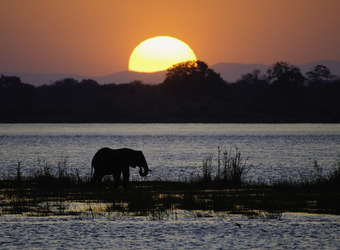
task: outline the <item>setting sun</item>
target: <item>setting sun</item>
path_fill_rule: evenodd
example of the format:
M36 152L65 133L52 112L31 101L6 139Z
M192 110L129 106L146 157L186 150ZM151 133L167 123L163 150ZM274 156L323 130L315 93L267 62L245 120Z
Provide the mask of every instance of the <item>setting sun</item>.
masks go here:
M128 67L130 71L145 72L151 73L152 72L162 71L167 69L173 65L182 62L191 60L197 60L195 55L192 49L184 42L175 38L167 36L158 36L146 40L136 46L131 55L129 61L129 65Z

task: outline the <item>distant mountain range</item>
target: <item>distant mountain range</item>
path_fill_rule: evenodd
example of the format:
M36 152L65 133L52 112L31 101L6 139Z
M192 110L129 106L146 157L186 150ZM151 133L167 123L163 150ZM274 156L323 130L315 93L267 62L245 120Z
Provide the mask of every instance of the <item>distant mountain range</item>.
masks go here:
M156 84L161 83L165 79L166 71L151 73L142 73L127 71L123 71L100 77L83 76L68 74L41 74L37 73L3 72L0 74L8 76L17 76L21 78L22 82L36 86L40 86L44 84L51 84L58 80L61 80L67 78L73 78L77 80L88 79L92 79L101 84L114 83L118 84L123 83L129 83L136 80L151 84ZM221 77L228 82L235 82L236 80L241 78L242 74L250 73L255 69L260 69L262 74L265 74L267 70L270 66L261 64L251 64L229 63L219 63L210 66L215 72L220 73ZM304 64L297 65L303 74L310 70L316 65L320 64L328 67L333 75L340 76L340 61L332 60L323 60L321 61L316 61Z
M228 63L219 63L214 65L210 66L215 72L220 73L221 77L228 82L234 82L239 79L240 79L243 74L250 73L255 69L261 70L261 74L267 74L267 69L271 67L271 65L255 64L250 64ZM317 65L323 65L327 67L331 71L332 75L336 75L336 76L340 77L340 61L332 60L319 60L321 61L316 61L304 64L297 65L300 69L303 74L309 71Z

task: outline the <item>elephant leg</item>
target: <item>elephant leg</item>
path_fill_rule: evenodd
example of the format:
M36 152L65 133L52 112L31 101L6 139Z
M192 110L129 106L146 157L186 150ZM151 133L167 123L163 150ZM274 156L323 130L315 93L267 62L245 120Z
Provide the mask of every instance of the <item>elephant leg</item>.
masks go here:
M114 187L116 190L119 186L120 179L121 173L121 171L117 171L113 173L114 183Z
M93 175L92 182L91 180L92 184L92 187L96 187L94 186L98 183L100 187L102 183L102 178L103 176L99 173L95 171Z
M130 175L129 171L129 167L128 167L124 169L123 172L123 188L127 188L129 181L129 175Z

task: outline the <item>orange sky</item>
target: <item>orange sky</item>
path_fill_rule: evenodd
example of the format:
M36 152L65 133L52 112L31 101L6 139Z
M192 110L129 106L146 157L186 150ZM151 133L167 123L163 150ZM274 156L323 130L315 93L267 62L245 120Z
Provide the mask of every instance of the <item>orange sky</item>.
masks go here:
M0 0L0 72L68 73L91 76L101 76L128 69L128 58L136 45L148 38L160 35L173 36L187 43L194 51L198 59L206 62L210 65L221 62L261 63L270 65L277 61L287 61L293 64L298 64L316 60L331 59L340 60L340 0L334 0L198 0L186 0L156 1L132 0L125 1L115 0Z

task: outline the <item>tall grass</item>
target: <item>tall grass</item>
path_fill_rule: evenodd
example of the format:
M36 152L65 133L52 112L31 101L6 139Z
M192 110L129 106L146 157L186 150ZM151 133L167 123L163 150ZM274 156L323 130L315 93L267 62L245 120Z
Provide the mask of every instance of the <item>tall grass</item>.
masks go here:
M311 176L307 182L308 185L319 185L326 186L324 185L333 186L340 186L340 160L338 163L337 161L337 166L333 166L331 171L326 174L324 174L323 167L316 161L314 161L313 169L315 174Z
M211 182L212 180L212 161L213 157L211 156L207 156L205 157L204 157L202 161L203 161L202 169L203 175L203 181L206 182Z
M67 160L68 159L64 158L57 162L56 168L51 166L48 162L38 159L37 169L32 175L27 177L23 177L22 170L21 162L18 162L15 179L15 185L18 187L22 186L24 183L28 183L33 184L39 187L64 188L71 187L76 185L81 184L89 183L89 179L83 178L80 176L78 168L73 171L69 171L67 164Z
M17 185L21 185L22 183L23 178L22 177L21 166L21 162L18 162L17 169L16 179Z
M216 176L218 181L220 181L234 185L240 185L243 183L245 175L246 175L251 168L252 166L247 164L247 159L244 160L241 155L241 152L236 148L235 156L232 156L232 152L230 149L229 154L226 150L223 154L223 168L220 174L220 176Z
M202 181L206 183L213 183L228 186L237 185L241 185L244 183L244 179L246 175L253 165L248 165L247 159L245 159L241 156L241 152L236 147L234 155L231 149L223 152L222 159L220 158L221 154L220 146L218 148L218 153L217 168L212 166L212 161L213 157L211 155L203 158L202 173L203 172ZM213 169L217 169L215 174L212 173Z
M337 164L337 166L334 166L332 170L329 174L328 179L330 183L331 184L335 185L340 186L340 160Z

